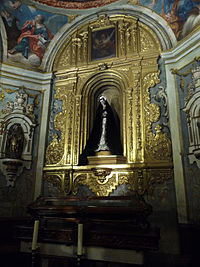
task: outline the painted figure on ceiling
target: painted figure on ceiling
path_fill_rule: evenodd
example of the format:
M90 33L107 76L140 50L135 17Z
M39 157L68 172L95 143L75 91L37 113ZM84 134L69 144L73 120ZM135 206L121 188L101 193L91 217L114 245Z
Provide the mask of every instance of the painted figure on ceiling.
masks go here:
M22 63L23 65L26 64L37 67L41 64L41 60L44 54L46 48L52 38L62 26L68 22L68 16L55 14L36 9L35 7L26 5L22 1L16 0L0 0L0 11L6 30L7 34L8 46L8 56L9 60Z
M123 151L121 142L120 138L120 134L119 119L112 109L107 100L105 96L100 96L99 101L99 105L97 109L96 115L92 131L87 142L84 150L80 157L79 161L79 165L87 165L87 156L92 156L101 151L110 151L110 154L115 155L122 155Z
M21 30L22 32L18 39L18 44L12 49L8 51L8 53L13 54L17 52L21 52L24 57L28 59L29 52L36 54L41 60L42 58L46 48L46 44L53 38L53 36L49 29L44 25L44 18L42 15L38 15L35 17L35 21L27 21L23 26Z
M193 22L194 16L197 17L197 13L199 13L198 8L199 3L200 5L200 0L164 0L160 1L156 0L140 0L140 4L146 6L153 9L156 12L162 16L170 25L176 36L178 40L182 38L188 34L192 29ZM191 14L194 14L193 18L192 19ZM190 17L190 21L188 21L189 16ZM187 25L185 27L185 25L187 21ZM188 29L183 29L186 28Z
M181 36L182 38L186 36L193 30L199 26L200 26L200 5L199 5L195 7L189 12L189 16L184 24L182 34L181 32Z
M164 2L163 0L162 12L161 15L170 25L175 34L178 40L180 35L181 34L183 25L183 21L179 15L178 16L178 11L180 0L176 0L171 7L171 10L167 13L165 13L165 9Z

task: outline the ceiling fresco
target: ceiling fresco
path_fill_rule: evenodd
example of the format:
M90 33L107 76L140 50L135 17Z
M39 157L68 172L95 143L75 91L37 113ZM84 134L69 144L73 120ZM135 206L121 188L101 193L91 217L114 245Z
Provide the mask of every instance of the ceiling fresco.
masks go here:
M107 5L119 1L117 0L67 0L69 1L63 0L35 0L35 2L39 2L39 3L54 7L70 9L82 9L95 8Z
M10 1L0 0L0 10L3 21L6 29L8 42L8 58L12 61L18 62L29 65L38 67L40 65L46 49L48 45L54 36L61 27L69 21L68 16L51 13L36 9L35 7L27 5L20 1Z
M140 0L140 5L146 6L146 7L150 8L163 17L168 23L171 27L175 34L177 39L179 40L186 36L188 34L196 27L200 24L200 0Z
M9 60L38 67L40 65L46 49L51 40L54 36L66 23L70 23L72 19L79 15L87 15L95 11L105 9L105 5L114 6L120 5L123 8L128 8L127 4L133 7L135 4L147 7L150 11L152 10L158 14L170 25L177 39L180 40L189 34L189 33L200 25L200 0L118 0L120 1L112 0L44 0L0 0L0 13L6 29L8 44L8 56Z

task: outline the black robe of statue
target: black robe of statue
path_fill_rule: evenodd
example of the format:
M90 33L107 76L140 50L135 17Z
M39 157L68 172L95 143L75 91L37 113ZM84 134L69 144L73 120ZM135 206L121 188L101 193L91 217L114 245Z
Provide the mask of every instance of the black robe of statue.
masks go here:
M99 104L94 122L93 128L88 140L87 141L85 148L79 158L79 165L85 165L88 163L87 158L87 156L94 156L99 146L100 141L102 132L102 127L103 117L107 116L106 117L106 125L105 123L106 131L105 138L108 149L105 150L112 152L110 153L113 155L122 155L123 153L122 145L120 139L120 134L119 119L116 113L114 117L114 113L111 107L108 103L109 102L105 101L106 106L104 110L103 107L101 103Z

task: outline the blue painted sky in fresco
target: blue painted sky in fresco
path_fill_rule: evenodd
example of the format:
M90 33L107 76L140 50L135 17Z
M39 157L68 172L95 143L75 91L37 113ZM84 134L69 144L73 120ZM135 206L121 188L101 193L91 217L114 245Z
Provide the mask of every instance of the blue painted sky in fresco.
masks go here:
M156 12L160 14L161 14L162 10L162 6L164 2L164 8L165 14L169 13L171 11L173 4L178 0L140 0L140 4L144 6L146 6L152 9ZM188 12L194 7L198 5L200 5L200 1L196 0L180 0L179 6L178 9L178 14L185 22L188 16ZM153 3L153 2L155 2L154 6Z
M34 20L36 15L40 14L44 16L45 22L45 23L54 35L64 24L68 23L68 17L63 15L57 15L45 12L45 11L35 9L34 7L28 6L22 3L18 8L14 8L12 4L16 1L14 0L9 1L5 0L0 0L0 9L1 15L6 10L10 15L10 16L7 20L8 25L13 23L11 22L15 17L17 20L17 26L20 30L24 24L27 20Z

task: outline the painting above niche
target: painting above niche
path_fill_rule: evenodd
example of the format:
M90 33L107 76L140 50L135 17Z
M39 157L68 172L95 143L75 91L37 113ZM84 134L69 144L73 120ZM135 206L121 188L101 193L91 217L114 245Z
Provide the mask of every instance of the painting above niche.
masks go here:
M115 28L107 28L109 29L105 29L92 32L92 36L91 55L91 60L105 59L113 57L117 56L116 55L116 36L115 32L116 32Z

